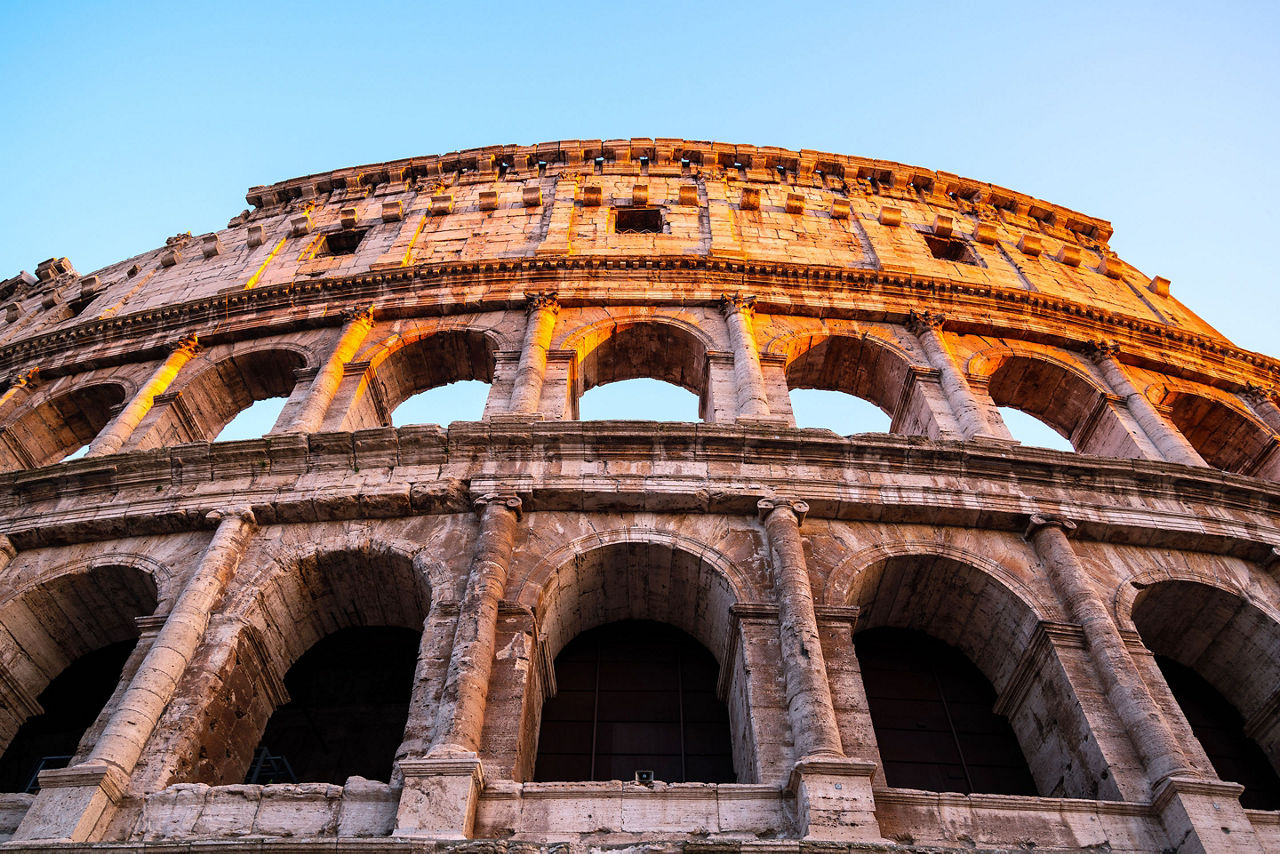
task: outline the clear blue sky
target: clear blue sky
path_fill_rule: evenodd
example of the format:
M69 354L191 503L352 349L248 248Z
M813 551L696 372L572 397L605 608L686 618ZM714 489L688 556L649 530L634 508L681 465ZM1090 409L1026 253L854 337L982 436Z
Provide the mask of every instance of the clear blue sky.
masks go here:
M6 199L0 218L0 278L66 254L82 273L153 247L175 232L217 230L244 207L247 187L332 168L483 145L574 138L668 136L817 149L891 159L998 183L1113 221L1115 250L1141 270L1172 279L1174 294L1241 346L1277 355L1276 195L1280 190L1280 3L724 3L549 3L39 4L0 0L0 106L7 121L0 145Z

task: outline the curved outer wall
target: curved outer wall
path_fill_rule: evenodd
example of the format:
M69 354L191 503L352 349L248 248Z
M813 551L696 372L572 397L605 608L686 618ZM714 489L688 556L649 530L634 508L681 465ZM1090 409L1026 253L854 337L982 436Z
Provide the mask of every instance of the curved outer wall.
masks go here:
M1109 250L1110 224L1003 188L900 164L812 152L668 140L622 140L491 148L349 169L250 190L250 209L215 234L188 236L85 276L59 258L1 284L0 526L0 738L11 739L49 681L80 655L122 639L139 638L119 685L66 769L43 771L38 794L0 795L0 821L16 847L234 841L332 849L336 839L386 849L468 838L574 845L790 850L809 842L1053 850L1280 852L1280 812L1242 808L1239 785L1219 780L1155 665L1154 651L1194 668L1237 709L1273 766L1280 757L1280 540L1279 363L1233 346L1169 294L1169 282L1138 272ZM543 699L556 692L552 660L582 630L627 618L667 621L691 635L716 657L731 724L735 784L532 782ZM851 637L878 626L918 629L961 650L991 683L1030 768L1039 796L959 795L888 786ZM390 782L240 786L269 715L289 698L283 675L320 638L361 624L423 630L408 721ZM593 386L639 376L673 381L698 395L702 423L578 422L577 398ZM875 402L892 420L892 433L848 436L795 428L788 391L800 387L845 391ZM470 378L492 383L482 422L391 428L390 411L416 391ZM235 413L266 397L288 398L276 426L259 441L210 442ZM1064 433L1077 454L1025 447L1010 438L997 406L1024 409Z

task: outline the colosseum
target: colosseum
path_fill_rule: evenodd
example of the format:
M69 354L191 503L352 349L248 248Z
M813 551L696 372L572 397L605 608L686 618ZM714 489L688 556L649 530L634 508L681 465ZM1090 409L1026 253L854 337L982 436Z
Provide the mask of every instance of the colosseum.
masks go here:
M1109 223L996 185L899 163L814 152L665 138L493 147L345 169L253 188L225 231L172 237L161 247L85 275L58 257L0 283L0 745L0 828L8 851L464 851L578 854L615 849L701 854L800 854L823 851L1280 852L1280 361L1235 347L1171 295L1169 280L1140 273L1109 249ZM581 395L600 385L645 377L697 395L697 423L578 419ZM850 435L796 426L790 395L801 388L847 393L882 409L888 431ZM414 395L462 380L489 384L480 419L393 427L392 412ZM1001 408L1024 411L1063 435L1075 452L1037 448L1012 438ZM237 412L283 398L277 421L260 439L215 441Z

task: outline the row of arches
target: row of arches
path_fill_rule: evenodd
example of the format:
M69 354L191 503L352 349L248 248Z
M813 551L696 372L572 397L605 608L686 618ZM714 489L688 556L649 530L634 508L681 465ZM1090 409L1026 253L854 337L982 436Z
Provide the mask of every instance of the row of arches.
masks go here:
M557 567L536 592L525 685L491 701L485 749L519 754L495 760L518 780L626 780L643 771L665 781L757 782L790 765L776 731L787 726L770 684L781 678L767 604L743 602L744 586L721 556L689 551L666 537L603 544ZM158 787L176 782L344 782L350 775L390 781L396 759L425 751L452 636L448 584L433 584L430 558L365 544L311 554L264 571L259 582L229 597L166 716L190 722L152 750L143 773ZM850 578L847 602L858 607L855 631L823 637L846 752L878 762L881 786L1121 800L1136 797L1132 782L1108 775L1112 763L1124 764L1123 736L1098 731L1106 710L1078 711L1089 701L1070 698L1099 693L1067 646L1037 644L1047 618L1015 583L952 555L916 552L880 557ZM138 642L149 615L164 608L165 592L145 568L104 562L28 588L0 604L0 785L10 792L31 789L38 770L84 757L148 641ZM1280 670L1280 621L1246 597L1203 581L1164 579L1134 589L1124 616L1140 636L1147 685L1204 773L1243 784L1246 807L1280 810L1280 722L1275 720Z
M941 394L917 389L930 369L908 344L879 329L782 333L765 343L762 354L771 385L770 405L786 417L795 409L801 426L829 426L840 432L884 431L944 438L957 435ZM546 417L580 418L580 403L591 390L623 382L656 381L672 391L666 398L640 386L618 389L620 398L638 401L635 412L660 420L734 420L733 395L712 381L718 357L710 338L691 322L654 317L598 322L563 339L559 352L572 355L571 362L550 371L541 409ZM417 399L424 393L450 387L469 396L468 419L503 411L510 388L509 367L500 367L504 339L495 331L458 327L416 331L370 347L332 408L324 429L349 430L413 423L449 423L448 401ZM1026 442L1112 457L1159 458L1159 453L1115 392L1070 354L1015 350L1001 344L978 352L962 364L973 387L992 404L988 417L1012 425ZM125 448L142 449L216 439L233 419L252 407L257 419L243 436L287 431L309 389L315 359L303 348L272 345L193 363L170 391L160 396ZM55 462L91 441L137 390L132 382L109 378L82 386L64 377L28 407L12 407L0 430L0 468L32 467ZM1280 464L1273 429L1233 396L1171 380L1145 395L1207 463L1227 471L1271 478ZM852 403L861 401L860 423L841 424L830 416L831 398L812 397L812 392L835 394ZM683 393L693 394L697 409L682 400ZM1029 427L1019 427L1018 415L1031 419Z

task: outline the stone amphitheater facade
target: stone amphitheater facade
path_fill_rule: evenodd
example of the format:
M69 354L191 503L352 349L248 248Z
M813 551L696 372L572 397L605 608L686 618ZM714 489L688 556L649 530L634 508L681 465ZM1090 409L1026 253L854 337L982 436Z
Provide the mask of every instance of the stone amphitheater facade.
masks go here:
M304 851L464 848L585 851L612 847L773 854L811 849L1280 852L1280 804L1219 773L1160 662L1188 669L1237 715L1236 729L1273 767L1280 763L1280 408L1280 361L1235 347L1172 296L1167 280L1142 274L1111 252L1109 223L994 185L897 163L822 153L664 139L486 148L335 171L251 189L248 209L215 234L189 235L86 276L55 258L0 285L0 371L9 376L0 407L0 738L13 754L30 722L56 713L52 684L74 664L107 648L124 649L70 754L0 799L0 824L15 851L63 845L135 850ZM588 779L562 779L539 767L543 714L570 676L560 663L576 637L622 622L657 639L659 622L715 659L703 699L722 708L727 777ZM382 627L411 633L401 729L392 728L385 778L245 782L264 761L263 733L298 690L288 675L316 645ZM1010 729L1026 786L982 785L973 759L960 786L903 786L908 765L935 772L933 747L894 729L861 664L877 635L890 656L907 636L974 669L992 699L976 703ZM577 421L579 396L599 384L642 377L669 381L698 395L700 423ZM795 426L788 394L797 387L844 391L877 404L892 420L891 432L848 436ZM389 413L415 393L462 379L491 383L482 421L393 428ZM212 442L237 411L272 396L288 398L274 429L256 441ZM1022 446L1005 429L999 406L1028 411L1069 438L1076 454ZM645 683L642 666L607 674Z

